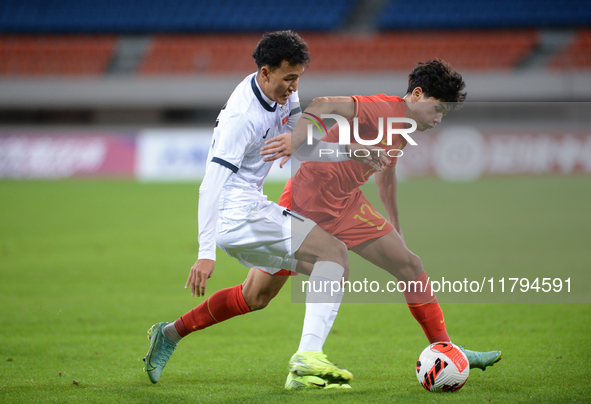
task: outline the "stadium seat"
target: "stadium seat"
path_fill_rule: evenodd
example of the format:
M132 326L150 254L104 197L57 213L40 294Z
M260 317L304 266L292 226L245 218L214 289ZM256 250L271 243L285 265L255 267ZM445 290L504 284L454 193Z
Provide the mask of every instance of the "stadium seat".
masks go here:
M591 25L591 9L587 0L450 0L443 2L427 0L416 0L409 2L398 0L390 0L378 19L378 25L380 29L398 30L403 29L447 29L470 28L501 28L550 27L565 27Z
M409 71L418 62L440 57L461 69L508 69L516 67L535 47L538 42L538 36L536 30L493 30L483 31L402 32L398 33L363 34L301 33L309 46L312 59L307 71L311 73L390 71ZM219 73L246 73L255 69L250 53L261 36L253 34L236 35L160 35L155 37L148 52L139 69L141 75Z
M0 32L9 33L92 33L141 33L164 32L260 32L268 30L286 29L303 30L334 30L343 26L356 0L341 0L337 2L329 0L299 0L296 7L303 12L294 13L294 4L272 0L255 0L247 2L239 0L212 1L196 0L103 0L99 2L92 0L67 0L47 2L36 0L3 0L0 10Z
M591 29L581 29L577 31L575 39L549 61L549 66L554 69L587 69L591 68Z
M53 75L72 75L95 76L104 74L113 55L117 40L115 36L63 36L21 35L17 36L3 35L0 39L0 76Z

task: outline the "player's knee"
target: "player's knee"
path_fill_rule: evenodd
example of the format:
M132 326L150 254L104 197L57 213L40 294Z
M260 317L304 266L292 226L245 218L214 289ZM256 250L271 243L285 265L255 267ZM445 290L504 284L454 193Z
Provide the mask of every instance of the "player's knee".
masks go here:
M422 262L419 256L411 252L410 253L411 256L409 262L410 263L410 267L416 272L422 272L423 270Z
M329 256L325 258L325 260L332 261L344 266L346 266L347 262L347 255L348 251L346 245L341 241L335 238L334 238L329 248L326 253Z
M416 279L423 271L422 261L421 261L420 257L413 253L408 250L408 254L405 258L405 264L401 267L397 276L400 280L404 281L408 281Z
M342 241L338 240L338 247L337 252L339 256L339 258L342 262L343 266L345 266L347 262L348 258L348 250L346 245Z
M251 311L254 311L261 310L268 306L273 297L269 295L265 294L261 294L246 300L246 302Z

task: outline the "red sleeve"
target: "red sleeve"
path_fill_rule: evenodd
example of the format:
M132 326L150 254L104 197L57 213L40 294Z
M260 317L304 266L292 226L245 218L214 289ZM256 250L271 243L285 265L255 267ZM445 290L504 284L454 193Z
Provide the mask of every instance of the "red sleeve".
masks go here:
M356 95L352 97L355 102L355 115L359 120L359 133L361 138L366 139L375 139L377 135L379 118L383 118L384 126L388 117L404 117L404 105L400 97L379 94L370 96L360 96Z
M370 140L375 140L379 132L378 124L379 118L383 118L383 132L384 136L382 141L379 146L386 149L403 149L406 145L408 141L398 134L392 138L392 144L388 144L386 139L387 127L387 117L405 117L405 109L403 100L399 97L387 96L383 94L370 96L353 96L356 106L355 111L355 115L359 120L359 135L361 139ZM397 159L394 154L389 158L391 166L396 164Z

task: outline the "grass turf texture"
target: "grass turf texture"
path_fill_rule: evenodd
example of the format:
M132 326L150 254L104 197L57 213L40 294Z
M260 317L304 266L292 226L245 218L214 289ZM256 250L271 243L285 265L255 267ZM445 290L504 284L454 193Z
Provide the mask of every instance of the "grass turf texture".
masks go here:
M353 391L310 391L288 392L283 389L288 359L297 348L305 307L290 302L289 286L265 310L236 318L192 335L180 344L157 385L152 385L142 370L142 359L149 346L145 331L156 321L171 321L204 300L190 297L184 286L188 272L197 257L197 184L142 184L133 182L88 180L57 182L0 182L0 403L106 403L149 402L153 403L316 402L459 402L588 402L591 395L590 304L442 304L452 341L477 350L503 349L503 360L488 371L473 370L466 385L457 393L437 395L423 391L414 374L415 360L428 342L404 304L344 304L324 349L330 358L354 373ZM421 256L430 276L442 276L457 266L493 269L497 266L527 267L532 277L539 270L589 271L591 181L584 177L563 178L494 178L471 183L451 184L429 179L400 184L399 197L402 225L409 247ZM207 293L242 282L248 270L220 252L215 273L207 285ZM283 186L270 184L265 191L276 201Z

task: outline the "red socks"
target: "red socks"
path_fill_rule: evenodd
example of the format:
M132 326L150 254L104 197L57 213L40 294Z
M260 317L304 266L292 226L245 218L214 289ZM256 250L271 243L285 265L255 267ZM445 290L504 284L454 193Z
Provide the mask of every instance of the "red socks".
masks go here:
M239 315L245 314L251 311L246 303L242 294L242 284L218 291L200 305L185 314L175 322L175 326L180 336L184 337L194 331L200 330ZM413 316L422 327L430 343L442 341L451 341L446 331L443 314L437 299L432 293L431 286L427 282L427 277L424 271L420 276L412 281L406 283L406 290L404 294L409 308Z
M242 294L242 284L233 287L220 290L216 292L205 301L179 318L175 323L175 327L180 336L184 337L192 332L206 328L212 325L229 319L235 316L245 314L251 311L246 303Z
M421 275L412 281L406 283L406 290L404 293L408 306L413 316L419 323L422 327L430 343L445 341L449 342L450 340L446 330L442 311L436 297L432 292L431 286L427 281L427 277L425 271Z

